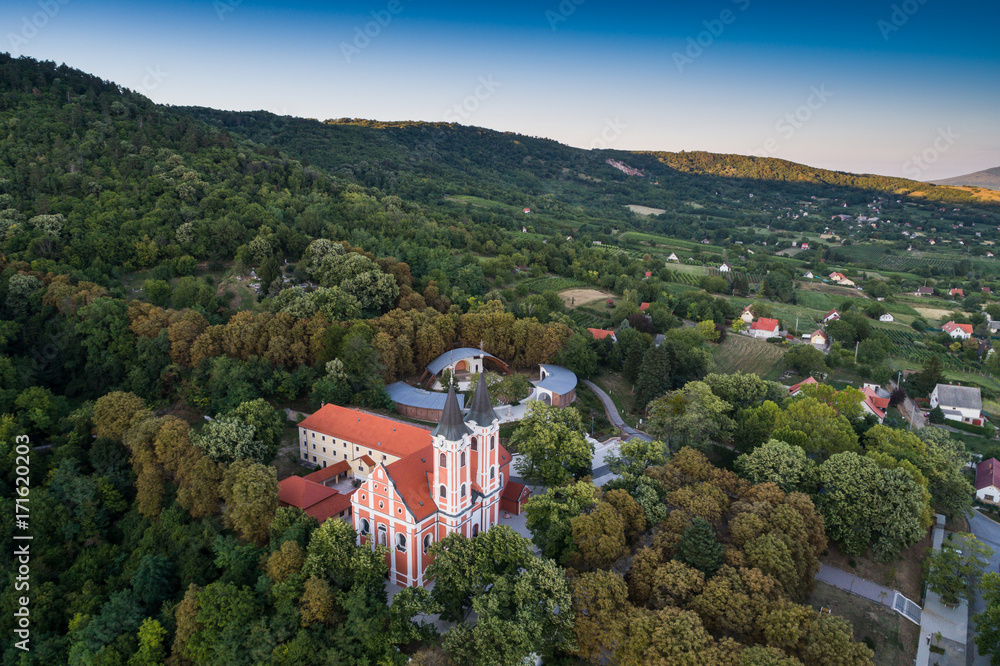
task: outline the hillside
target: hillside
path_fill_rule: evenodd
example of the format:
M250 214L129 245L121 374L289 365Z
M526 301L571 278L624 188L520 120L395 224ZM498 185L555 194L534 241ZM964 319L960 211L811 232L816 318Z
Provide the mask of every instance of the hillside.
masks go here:
M940 185L959 187L965 186L978 187L996 190L1000 190L1000 167L996 167L952 178L934 181L935 184Z
M870 174L854 174L811 167L780 159L696 151L679 153L665 152L639 153L653 157L663 164L682 172L746 179L800 183L821 184L916 196L931 200L968 203L977 200L976 195L944 186L970 183L939 183L930 187L925 183L906 179Z

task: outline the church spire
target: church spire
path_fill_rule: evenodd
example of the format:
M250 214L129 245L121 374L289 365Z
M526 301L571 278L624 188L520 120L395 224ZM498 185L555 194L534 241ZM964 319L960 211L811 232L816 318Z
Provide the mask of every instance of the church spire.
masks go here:
M484 370L480 375L473 400L464 421L471 421L480 427L484 427L492 425L494 421L499 419L491 404L485 377L486 374Z
M458 441L471 432L462 419L462 415L454 388L454 386L450 386L442 413L441 421L431 433L434 437L440 436L449 441Z

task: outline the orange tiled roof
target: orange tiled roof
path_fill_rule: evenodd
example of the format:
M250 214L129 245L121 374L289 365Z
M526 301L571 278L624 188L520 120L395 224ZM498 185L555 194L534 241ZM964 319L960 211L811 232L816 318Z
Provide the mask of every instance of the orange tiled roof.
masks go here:
M418 450L431 443L431 435L429 430L410 425L358 410L328 404L301 422L299 427L315 431L371 449L380 451L402 458Z
M601 329L589 328L587 329L595 340L600 340L610 336L614 336L614 331L605 330Z
M338 491L298 476L291 476L279 482L279 502L305 510L310 507L338 493Z
M327 519L336 516L350 508L352 496L356 489L349 493L343 494L338 492L330 497L315 504L305 510L306 514L316 519L321 523Z
M370 467L374 467L375 461L371 457L365 454L359 458L366 466Z
M339 474L349 471L351 468L348 462L344 460L327 467L318 470L307 475L303 478L320 483Z
M760 318L752 324L751 329L756 330L772 331L778 328L779 324L777 319L767 318Z

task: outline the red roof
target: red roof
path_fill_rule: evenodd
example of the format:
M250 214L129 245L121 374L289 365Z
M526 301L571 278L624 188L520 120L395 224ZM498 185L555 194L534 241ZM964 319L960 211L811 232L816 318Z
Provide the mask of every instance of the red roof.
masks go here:
M822 329L818 329L811 334L810 337L820 336L824 339L828 339L828 335Z
M321 523L330 517L337 516L350 508L352 496L356 490L356 489L346 494L338 493L304 510L306 514L316 519Z
M874 390L869 387L864 387L863 392L865 398L864 402L875 415L881 419L884 419L886 411L889 405L889 399L879 397Z
M1000 462L995 458L990 458L979 463L977 467L975 487L978 490L992 486L1000 489Z
M370 467L374 467L375 461L371 457L366 454L363 455L358 458L367 466Z
M917 293L922 294L933 294L933 288L924 286L918 288Z
M643 311L647 310L650 306L651 304L648 302L644 302L640 304L640 310Z
M963 290L959 288L952 288L949 293L953 296L956 295L960 296L964 296Z
M943 326L942 325L942 330L948 333L957 330L961 330L970 335L972 335L973 331L973 326L970 324L957 324L952 321L950 321Z
M601 329L589 328L587 329L595 340L600 340L610 336L614 336L614 331L605 330Z
M400 458L405 457L431 443L431 435L429 430L358 410L327 404L300 423L299 427L315 431L350 442L369 449L381 451Z
M751 330L773 331L779 328L778 320L770 318L760 318L751 325Z
M522 494L525 489L525 485L517 482L508 482L501 495L501 498L507 500L516 502L520 500Z
M808 378L800 382L789 387L789 394L794 395L799 392L802 386L807 385L814 384L818 384L817 380L810 375Z
M825 320L833 316L835 316L839 319L840 315L838 311L835 309L833 309L826 314L823 319Z
M310 507L338 493L338 491L298 476L291 476L279 482L279 502L305 510Z
M322 468L305 476L304 478L318 483L322 483L328 479L348 471L351 469L350 464L345 460L326 467Z

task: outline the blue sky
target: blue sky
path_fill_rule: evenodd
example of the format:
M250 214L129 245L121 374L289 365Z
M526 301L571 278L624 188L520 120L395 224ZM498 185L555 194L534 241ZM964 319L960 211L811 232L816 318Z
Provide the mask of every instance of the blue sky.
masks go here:
M556 139L574 146L642 150L696 150L773 156L827 168L934 179L1000 166L1000 44L994 33L1000 12L997 2L926 0L813 3L755 0L721 0L698 3L616 3L599 0L554 0L467 3L396 0L279 3L261 0L187 0L152 3L68 0L6 0L0 7L0 50L68 64L137 90L162 103L272 112L322 119L344 117L458 122Z

